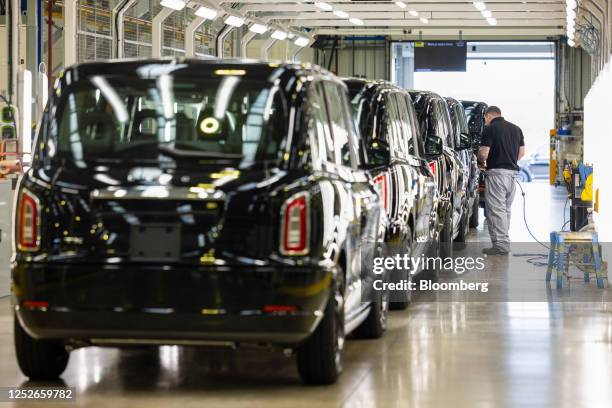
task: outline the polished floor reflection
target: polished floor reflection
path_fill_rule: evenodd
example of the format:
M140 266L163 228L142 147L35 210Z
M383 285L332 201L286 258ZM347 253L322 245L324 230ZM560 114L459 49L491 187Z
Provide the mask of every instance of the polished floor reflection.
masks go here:
M442 302L430 301L431 293L421 293L407 311L392 313L388 333L380 340L352 340L348 342L344 373L337 385L325 387L305 387L300 383L292 357L266 350L240 350L176 347L116 349L88 348L74 352L62 382L77 389L77 403L65 406L112 407L324 407L333 406L356 407L462 407L470 408L525 407L595 408L612 406L612 303L602 302L506 302L492 301ZM9 311L9 298L2 298L0 305L0 386L15 386L28 383L18 370L12 349L12 318ZM537 196L541 207L554 208L545 217L529 218L535 233L544 238L550 229L559 228L562 223L563 195L545 188ZM489 274L501 277L494 281L500 290L511 280L508 261L497 260ZM541 267L534 276L525 279L525 287L544 288ZM482 226L470 235L473 242L486 242L486 233ZM515 215L512 234L522 234L522 219ZM580 284L583 292L600 295L595 286ZM521 208L517 199L517 212Z

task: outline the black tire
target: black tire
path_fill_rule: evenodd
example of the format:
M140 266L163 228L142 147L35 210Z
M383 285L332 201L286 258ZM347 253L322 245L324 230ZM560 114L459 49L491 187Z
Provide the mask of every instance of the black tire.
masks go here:
M432 262L431 261L430 267L425 267L420 275L419 279L424 279L429 280L434 282L438 281L439 275L439 270L436 262ZM440 257L440 253L441 247L439 238L433 242L427 252L427 258L432 259L437 259Z
M19 366L23 374L33 380L53 380L58 378L64 371L68 363L69 357L69 353L65 348L63 344L42 340L38 340L33 338L25 332L15 315L14 322L14 342L16 355Z
M472 213L470 217L469 223L469 227L472 228L477 228L479 225L479 207L480 207L479 203L480 199L479 192L476 192L472 208Z
M378 298L370 304L370 310L367 318L357 327L353 333L356 338L369 339L374 339L382 337L382 336L386 330L388 317L389 305L388 292L375 292L378 294Z
M452 207L448 213L447 213L444 221L443 228L440 234L440 257L445 258L453 258L453 234Z
M335 383L342 371L342 363L345 338L344 329L344 303L343 282L343 273L340 271L333 297L328 301L323 318L313 333L297 350L297 366L300 377L305 384L314 385L322 385Z
M457 236L454 241L454 245L456 249L464 249L466 245L465 243L467 235L469 231L468 207L464 207L462 216L459 225L459 230Z
M389 308L392 310L405 310L411 302L411 291L407 290L401 292L395 291L390 298ZM405 243L405 247L409 257L412 255L413 241L412 229L409 225L407 228ZM399 282L403 280L413 281L413 276L409 272L404 270L401 274L395 273L391 273L391 281Z

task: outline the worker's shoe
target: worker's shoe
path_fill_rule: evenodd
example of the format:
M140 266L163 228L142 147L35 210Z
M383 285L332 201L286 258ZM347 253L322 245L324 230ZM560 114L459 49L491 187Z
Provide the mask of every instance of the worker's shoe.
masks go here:
M506 256L510 253L506 250L505 250L495 247L491 247L493 248L485 248L482 250L483 254L488 255L493 255Z

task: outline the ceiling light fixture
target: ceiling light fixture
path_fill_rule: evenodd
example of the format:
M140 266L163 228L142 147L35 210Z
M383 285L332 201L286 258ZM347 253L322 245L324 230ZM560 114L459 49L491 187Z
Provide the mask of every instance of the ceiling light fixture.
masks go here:
M405 3L402 1L396 1L395 4L399 7L403 9L407 7L406 3Z
M491 17L486 19L487 23L492 26L496 26L497 24L498 23L496 18Z
M277 40L282 40L280 41L287 39L288 35L288 33L280 29L276 29L274 30L276 31L272 32L271 37Z
M409 13L411 16L416 17L418 16L418 12L414 10L410 10Z
M175 10L179 11L183 9L186 5L186 3L182 0L163 0L160 2L161 6L169 8Z
M484 2L482 1L474 1L473 4L476 9L480 11L481 11L487 8Z
M342 10L335 10L334 9L333 14L339 18L346 19L350 18L349 17L349 14L346 12Z
M200 17L204 18L208 20L215 20L218 15L218 11L212 8L204 6L200 6L195 12L196 15Z
M249 31L253 32L257 34L261 34L265 33L268 29L268 27L266 25L258 23L254 23L249 27Z
M310 39L306 37L299 36L295 39L294 43L295 45L300 47L304 47L308 45L310 41Z
M318 1L314 2L314 4L316 7L324 11L332 11L333 7L329 4L325 2L319 2Z
M362 20L358 18L353 18L355 17L351 18L350 17L349 22L350 22L355 25L363 26L364 24L363 20Z
M489 19L487 18L492 18L492 12L489 10L482 10L481 13L484 18Z
M429 22L429 20L427 18L423 17L421 17L420 20L423 24L428 24Z
M225 24L238 28L243 26L245 22L245 19L241 17L233 15L228 15L225 20L224 19Z

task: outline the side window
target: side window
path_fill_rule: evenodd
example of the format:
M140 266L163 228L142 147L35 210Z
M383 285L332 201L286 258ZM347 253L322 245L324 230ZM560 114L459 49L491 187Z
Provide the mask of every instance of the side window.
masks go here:
M416 155L421 156L419 155L424 154L424 147L423 140L424 136L421 133L421 125L416 112L414 105L411 100L407 99L407 104L409 108L409 118L412 124L414 131L414 136L416 144L415 149L417 153Z
M351 166L350 138L350 124L346 115L346 111L345 107L347 102L342 96L345 92L337 85L330 82L324 83L325 92L328 102L328 108L334 141L336 162L346 166Z
M390 148L391 148L391 155L397 157L403 157L405 149L402 143L402 130L396 100L395 93L386 93L384 102L386 106L387 115L388 115L387 119L390 131L388 135Z
M404 149L408 154L418 156L416 144L416 128L412 122L410 116L411 116L410 111L412 108L411 104L403 94L397 93L396 96L396 100L398 108L399 117L402 128L402 142Z
M312 84L309 93L309 101L311 109L312 118L314 122L316 140L314 140L318 154L318 159L321 161L325 161L335 163L335 157L334 146L330 129L328 116L323 95L321 91L320 84Z
M393 113L388 98L388 94L385 94L379 102L378 105L378 128L376 133L378 137L384 140L391 146L393 145L395 136L395 132L393 118Z
M444 144L449 147L454 148L454 144L452 136L452 129L447 109L443 104L446 103L440 100L436 100L434 103L438 112L437 117L438 126L437 124L438 135L444 140Z

